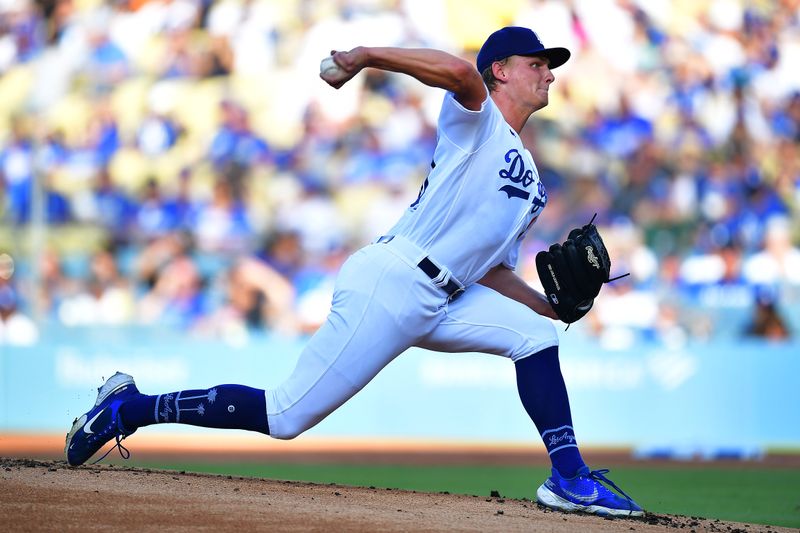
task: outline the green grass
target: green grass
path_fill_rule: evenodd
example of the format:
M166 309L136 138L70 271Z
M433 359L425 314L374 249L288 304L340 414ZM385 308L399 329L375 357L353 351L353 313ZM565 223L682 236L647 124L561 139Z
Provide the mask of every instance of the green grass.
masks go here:
M608 476L649 511L654 512L800 528L800 469L760 469L750 466L741 469L714 467L616 467ZM541 467L501 466L428 466L269 464L255 463L161 463L131 462L126 465L286 480L295 480L361 486L387 487L428 492L446 492L487 496L494 490L508 498L533 498L537 487L549 474L549 469Z

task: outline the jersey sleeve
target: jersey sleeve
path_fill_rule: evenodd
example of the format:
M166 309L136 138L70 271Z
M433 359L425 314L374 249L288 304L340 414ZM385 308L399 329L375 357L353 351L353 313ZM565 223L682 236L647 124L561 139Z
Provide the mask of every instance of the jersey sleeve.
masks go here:
M458 102L452 92L447 92L444 98L438 122L439 135L462 150L468 152L473 152L487 140L495 130L500 120L503 120L499 110L488 95L481 105L481 109L475 111L467 109Z
M505 258L503 259L502 264L507 268L513 271L515 270L518 262L521 246L523 239L518 239L511 247Z

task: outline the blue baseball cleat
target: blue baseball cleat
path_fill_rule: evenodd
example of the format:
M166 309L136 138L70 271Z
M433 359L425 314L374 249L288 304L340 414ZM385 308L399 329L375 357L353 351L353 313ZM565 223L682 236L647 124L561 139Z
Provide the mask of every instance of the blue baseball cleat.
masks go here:
M548 507L568 512L582 512L606 516L621 516L634 517L643 516L644 512L633 500L611 481L603 475L610 471L606 469L591 471L584 466L574 478L562 478L554 467L551 476L537 489L537 502ZM603 483L607 484L619 493L619 495L605 487Z
M80 417L76 418L70 431L66 436L65 453L68 464L72 466L77 466L83 464L105 444L116 437L116 445L120 450L120 454L125 458L129 457L129 452L119 442L134 432L124 428L118 415L120 407L124 401L140 394L131 376L123 373L117 372L104 383L98 390L98 396L93 408Z

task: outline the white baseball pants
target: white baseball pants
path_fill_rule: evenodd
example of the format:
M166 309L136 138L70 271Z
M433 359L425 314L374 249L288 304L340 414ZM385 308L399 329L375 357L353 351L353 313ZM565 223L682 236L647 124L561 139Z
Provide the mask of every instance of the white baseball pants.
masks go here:
M297 365L290 377L279 386L266 392L267 413L271 437L290 440L315 425L357 393L382 369L411 345L442 352L485 352L518 360L559 343L554 324L526 306L479 284L472 285L458 298L449 302L446 294L416 265L426 254L406 239L396 237L386 244L372 244L358 251L345 262L337 279L331 311L325 323L309 341L299 357Z

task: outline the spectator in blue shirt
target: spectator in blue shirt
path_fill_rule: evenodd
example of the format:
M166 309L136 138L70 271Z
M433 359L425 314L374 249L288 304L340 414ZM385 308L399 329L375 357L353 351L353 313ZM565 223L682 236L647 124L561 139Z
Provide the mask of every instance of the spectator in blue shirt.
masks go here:
M221 123L211 143L208 156L217 168L221 168L228 164L237 164L245 166L251 166L265 163L271 160L272 155L269 145L251 129L247 112L244 108L230 100L225 100L220 103Z

